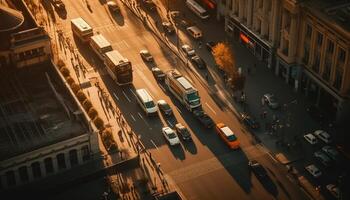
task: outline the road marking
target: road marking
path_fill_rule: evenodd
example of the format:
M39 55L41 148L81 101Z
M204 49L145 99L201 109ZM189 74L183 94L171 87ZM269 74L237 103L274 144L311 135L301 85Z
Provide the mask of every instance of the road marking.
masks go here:
M182 114L181 110L177 107L176 106L177 111L181 114Z
M157 150L158 150L158 148L154 142L152 141L154 140L150 140L153 145L154 145Z
M130 114L133 120L136 121L136 120L132 114Z
M210 110L216 115L216 113L212 107L206 102L207 103L205 103Z
M173 126L172 123L168 120L167 119L168 124L172 127Z
M166 89L161 85L159 85L163 91L166 91Z
M139 117L146 123L146 125L150 127L148 123L142 116L140 112L138 112Z
M131 101L128 97L124 91L122 91L122 92L128 101L131 102Z
M113 96L119 101L119 100L118 96L114 93L113 92Z
M136 98L137 97L133 90L130 88L129 89L131 92L135 97Z
M123 42L127 48L131 48L130 47L126 41L124 39Z

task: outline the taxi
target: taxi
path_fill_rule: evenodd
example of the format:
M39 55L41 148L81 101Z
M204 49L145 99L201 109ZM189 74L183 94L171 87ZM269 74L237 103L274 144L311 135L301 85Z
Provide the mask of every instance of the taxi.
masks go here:
M222 123L218 123L215 128L217 133L224 142L228 145L230 149L239 149L240 147L240 143L237 138L235 134L233 132L229 127Z

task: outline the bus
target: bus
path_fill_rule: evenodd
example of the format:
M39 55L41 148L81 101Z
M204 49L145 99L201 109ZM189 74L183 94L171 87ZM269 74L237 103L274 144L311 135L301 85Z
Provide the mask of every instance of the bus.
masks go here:
M133 80L132 67L131 62L120 54L117 50L113 50L106 53L105 52L105 57L104 61L106 66L106 69L109 74L112 78L118 85L122 85L131 84Z
M111 45L103 35L99 34L92 36L90 41L90 45L91 47L99 57L102 60L104 60L104 54L108 52L113 50L112 46Z
M83 42L89 42L91 37L92 35L93 37L93 30L91 26L83 19L79 17L71 20L71 27L74 35L75 35Z
M209 13L195 1L193 0L186 0L186 3L187 7L199 17L202 19L205 19L209 18Z

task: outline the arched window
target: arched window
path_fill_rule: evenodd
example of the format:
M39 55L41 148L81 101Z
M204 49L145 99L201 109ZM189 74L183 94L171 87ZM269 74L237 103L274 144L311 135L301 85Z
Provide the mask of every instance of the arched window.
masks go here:
M27 182L29 179L27 166L23 166L18 169L19 173L20 179L22 182Z
M33 173L33 177L35 178L39 178L41 177L41 173L40 164L39 162L35 162L31 164L32 171Z
M44 161L46 173L49 174L54 172L53 164L52 159L51 157L47 157L49 158L45 158Z
M83 161L86 161L90 159L90 153L88 145L84 145L86 146L83 146L81 150L82 154Z
M57 159L58 167L60 170L63 169L67 168L66 167L65 156L63 153L61 153L57 155Z
M17 184L16 183L14 171L10 170L12 171L7 171L6 174L7 185L9 186L13 186Z
M78 164L78 159L77 150L75 149L71 150L69 152L69 157L71 166L74 166Z

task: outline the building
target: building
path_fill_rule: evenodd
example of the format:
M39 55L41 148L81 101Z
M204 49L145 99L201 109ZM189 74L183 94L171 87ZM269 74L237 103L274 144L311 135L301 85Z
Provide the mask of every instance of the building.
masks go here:
M218 14L225 17L225 30L229 36L231 36L234 40L239 42L246 46L258 59L263 61L267 64L269 68L273 67L275 50L278 44L279 34L280 12L281 4L280 0L222 0L218 8Z
M15 1L9 5L1 4L0 9L0 21L9 23L1 23L0 30L1 39L0 50L0 136L0 193L22 186L24 187L42 181L47 178L58 176L62 173L79 166L84 166L94 160L101 161L101 157L97 139L96 129L65 82L62 76L51 62L51 56L50 39L43 28L38 26L35 22L23 1ZM17 10L22 11L21 15Z

